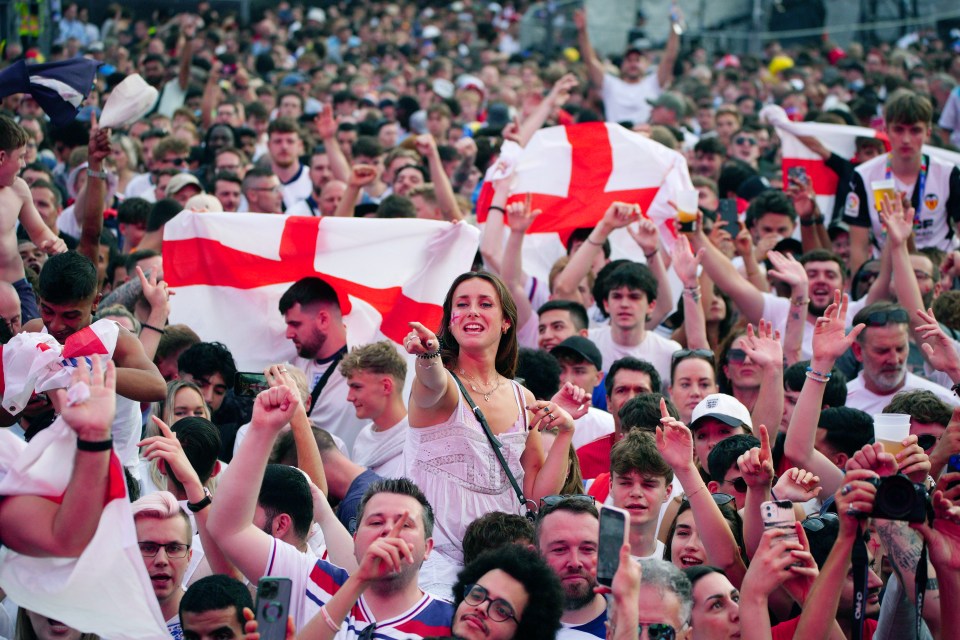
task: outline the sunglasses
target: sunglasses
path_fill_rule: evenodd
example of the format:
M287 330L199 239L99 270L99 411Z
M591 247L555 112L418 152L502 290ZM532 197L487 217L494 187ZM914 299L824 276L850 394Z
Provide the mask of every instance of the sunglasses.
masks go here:
M733 363L743 363L746 359L747 356L745 350L738 348L730 348L727 353L727 361Z
M539 503L541 508L542 506L553 507L563 501L570 501L587 504L595 504L596 500L594 496L583 494L556 494L546 496L540 499Z
M905 324L909 323L909 317L907 313L904 309L895 309L888 311L877 311L869 314L865 322L866 326L881 327L891 323Z
M734 139L735 144L741 145L747 144L751 146L757 146L758 142L756 139L744 136L739 136Z
M180 157L176 158L172 158L165 161L169 163L179 167L187 164L188 160L185 158Z
M645 627L648 633L647 637L651 640L675 640L677 632L675 628L668 624L664 623L656 623L646 624L640 623L638 626L638 638L643 636L643 631Z
M735 497L726 493L719 492L717 493L710 494L717 506L722 508L732 504L735 511ZM736 479L744 483L744 488L741 492L746 492L745 482L741 478ZM685 497L683 499L683 503L689 504L689 500Z
M673 353L671 359L672 364L674 365L685 359L693 357L708 360L712 363L715 356L713 351L708 349L682 349Z
M839 518L838 515L830 512L826 512L818 516L810 516L802 521L802 525L805 531L813 533L821 531L829 524L834 524L839 522Z
M728 484L732 486L738 493L747 493L748 486L746 482L741 476L732 480L728 481Z
M936 445L938 440L937 436L930 434L918 435L918 444L924 451L928 451Z

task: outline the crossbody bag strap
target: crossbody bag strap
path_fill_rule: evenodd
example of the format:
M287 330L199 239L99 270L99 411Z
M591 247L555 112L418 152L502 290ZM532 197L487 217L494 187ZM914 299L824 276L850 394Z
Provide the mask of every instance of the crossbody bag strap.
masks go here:
M342 359L347 354L347 348L345 346L335 354L331 360L330 364L316 384L311 392L311 400L310 411L312 412L316 405L321 393Z
M481 427L490 443L499 462L514 490L522 506L526 507L528 502L524 495L522 490L510 469L501 451L503 446L493 433L485 417L455 373L451 372L461 392L481 426Z

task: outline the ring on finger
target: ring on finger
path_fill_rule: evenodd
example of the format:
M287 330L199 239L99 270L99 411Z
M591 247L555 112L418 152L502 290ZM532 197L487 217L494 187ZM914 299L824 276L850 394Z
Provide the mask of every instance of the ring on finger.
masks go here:
M841 492L842 495L847 495L852 492L853 488L850 484L847 484L842 487Z

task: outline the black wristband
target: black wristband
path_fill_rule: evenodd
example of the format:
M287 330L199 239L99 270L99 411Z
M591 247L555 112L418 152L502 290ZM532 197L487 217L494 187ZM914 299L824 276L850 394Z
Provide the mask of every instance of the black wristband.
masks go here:
M155 326L142 322L141 323L142 329L148 329L152 330L161 334L165 334L165 329L159 328Z
M112 438L99 441L89 441L77 438L77 451L96 452L107 451L111 449L113 445L113 441Z
M212 503L212 498L210 493L208 489L204 488L205 497L198 502L194 503L187 502L187 507L192 513L196 513L202 510L208 506Z
M821 215L817 215L810 218L800 220L802 226L814 226L818 225L823 224L825 218Z
M498 211L502 213L505 213L505 209L502 207L494 205L490 205L489 207L488 205L488 211Z
M441 351L439 347L433 352L420 354L417 354L417 358L427 360L434 358L440 355Z

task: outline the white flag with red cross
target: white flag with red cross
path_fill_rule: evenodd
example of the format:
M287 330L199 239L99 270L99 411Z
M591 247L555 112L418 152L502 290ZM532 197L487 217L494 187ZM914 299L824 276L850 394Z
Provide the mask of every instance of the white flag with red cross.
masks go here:
M525 271L545 281L554 262L565 254L565 242L575 229L595 226L611 203L618 201L640 204L643 214L659 224L663 244L670 249L676 236L675 210L667 204L668 199L675 201L678 191L692 188L686 161L682 155L644 136L614 123L597 122L547 128L537 131L522 151L515 167L516 176L511 186L511 202L531 194L531 208L543 211L534 221L525 240L523 258ZM610 235L612 259L625 258L644 263L643 253L625 230L619 230ZM479 223L485 221L492 194L492 186L485 184L478 202L477 215Z
M255 370L271 363L287 361L296 356L279 309L279 298L292 283L308 275L322 278L337 291L350 345L358 345L388 338L399 344L409 331L408 321L416 320L431 328L440 325L443 298L456 275L469 271L479 246L479 231L469 225L425 220L285 217L260 214L221 214L182 212L165 226L163 249L165 279L177 294L171 298L170 322L188 324L203 340L224 342L242 370Z

